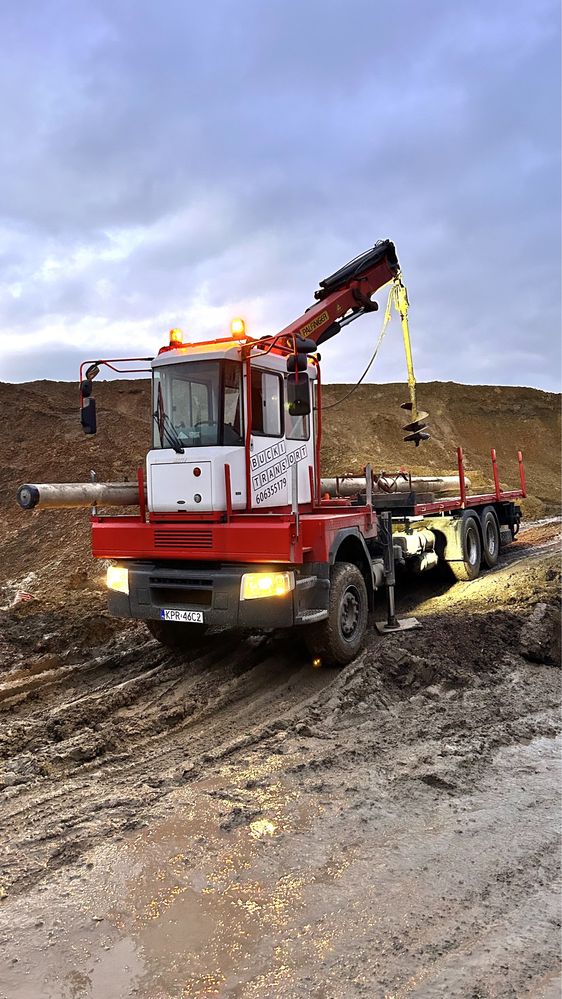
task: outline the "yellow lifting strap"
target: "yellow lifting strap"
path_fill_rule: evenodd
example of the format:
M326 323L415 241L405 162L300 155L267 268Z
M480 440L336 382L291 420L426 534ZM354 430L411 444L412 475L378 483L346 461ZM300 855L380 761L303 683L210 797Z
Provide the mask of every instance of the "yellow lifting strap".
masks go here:
M407 291L400 272L398 272L389 291L383 322L375 350L375 357L377 353L390 321L393 305L400 318L406 359L409 394L412 414L412 423L418 420L418 414L416 392L416 381L414 371L408 320L409 301Z
M426 431L426 424L422 421L427 417L427 413L418 414L416 395L416 382L414 372L408 321L408 312L409 302L406 287L399 271L393 279L388 295L382 326L372 355L360 378L350 391L341 398L329 405L322 406L323 410L331 409L340 405L348 399L364 380L377 356L392 316L393 306L400 317L403 336L408 376L408 384L410 401L401 407L412 412L409 424L403 428L409 434L403 440L417 444L430 438Z
M406 359L409 395L412 409L412 421L417 421L418 415L416 392L416 384L411 347L408 318L409 301L407 291L400 272L394 277L389 299L393 301L396 310L400 317Z

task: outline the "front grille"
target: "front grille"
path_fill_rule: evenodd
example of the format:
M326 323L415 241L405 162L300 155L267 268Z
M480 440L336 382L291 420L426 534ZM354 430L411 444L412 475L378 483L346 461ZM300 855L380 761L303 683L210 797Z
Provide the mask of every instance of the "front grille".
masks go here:
M156 549L209 550L213 548L213 532L211 528L199 529L189 528L188 527L175 529L165 528L155 528L154 535L154 545Z

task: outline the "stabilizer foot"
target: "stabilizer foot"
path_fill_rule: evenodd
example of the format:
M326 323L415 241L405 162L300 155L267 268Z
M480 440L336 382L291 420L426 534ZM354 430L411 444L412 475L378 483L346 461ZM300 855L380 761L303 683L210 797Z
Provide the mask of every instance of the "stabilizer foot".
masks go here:
M379 634L388 634L396 632L410 630L423 627L415 617L410 617L399 620L397 618L394 624L389 624L385 621L375 622L375 627Z

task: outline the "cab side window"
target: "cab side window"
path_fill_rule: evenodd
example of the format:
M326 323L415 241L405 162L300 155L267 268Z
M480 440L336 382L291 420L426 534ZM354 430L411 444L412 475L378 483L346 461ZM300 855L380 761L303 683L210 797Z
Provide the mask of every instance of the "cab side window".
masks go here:
M241 366L235 362L225 361L224 367L223 438L222 443L228 445L243 445L241 413L242 390L241 383Z
M279 375L269 372L252 369L251 376L252 416L252 433L260 435L274 437L282 436L281 395L282 391L282 381Z

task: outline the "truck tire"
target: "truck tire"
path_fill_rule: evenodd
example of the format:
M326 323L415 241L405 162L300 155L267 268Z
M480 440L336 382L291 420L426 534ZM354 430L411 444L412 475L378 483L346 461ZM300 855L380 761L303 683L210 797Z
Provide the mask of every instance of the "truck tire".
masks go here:
M449 565L454 577L459 581L470 581L475 579L479 576L482 553L482 547L479 526L474 516L464 516L462 520L461 535L461 547L463 558L458 561L451 561Z
M493 507L488 506L483 509L481 518L482 536L482 554L481 563L483 567L492 568L497 564L499 555L500 543L500 535L497 517Z
M328 616L325 620L306 627L304 637L307 648L313 657L319 657L324 665L335 666L342 666L352 661L358 654L364 642L368 618L368 600L366 584L363 575L355 564L344 562L336 562L331 569Z
M206 624L186 624L175 622L156 620L147 620L145 623L149 631L159 643L171 649L184 650L199 644L207 629Z

